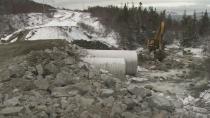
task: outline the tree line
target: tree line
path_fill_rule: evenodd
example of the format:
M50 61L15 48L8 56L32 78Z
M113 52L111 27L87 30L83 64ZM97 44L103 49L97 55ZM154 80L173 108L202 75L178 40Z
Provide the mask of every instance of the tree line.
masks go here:
M134 6L130 7L126 4L122 7L111 6L105 7L99 7L99 6L88 8L87 12L90 12L93 17L98 17L98 19L103 25L107 27L108 28L106 29L111 31L111 29L118 33L120 37L118 41L121 47L121 48L130 49L134 49L138 47L140 45L144 45L145 43L145 39L153 37L155 32L158 28L160 24L161 21L165 21L166 25L166 36L165 40L171 40L171 38L179 37L177 38L181 39L180 42L183 46L191 46L198 43L202 37L206 37L210 34L209 29L210 25L209 20L208 13L206 10L205 13L200 17L202 18L197 18L196 12L194 12L194 15L187 15L185 11L182 17L182 20L178 20L171 17L173 16L169 14L167 14L165 10L161 11L157 11L156 8L151 7L147 8L143 8L141 1L138 6Z

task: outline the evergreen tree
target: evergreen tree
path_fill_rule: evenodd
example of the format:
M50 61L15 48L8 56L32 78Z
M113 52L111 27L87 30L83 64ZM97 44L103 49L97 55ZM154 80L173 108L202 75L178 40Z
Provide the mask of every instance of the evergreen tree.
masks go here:
M170 29L172 28L172 25L173 23L171 14L169 14L167 18L166 25L167 23L167 28Z
M183 46L187 46L187 47L191 46L194 39L194 33L193 28L194 18L190 17L192 16L187 16L186 11L185 9L181 22L183 27L182 35L182 39L181 43Z
M202 37L203 36L207 35L209 28L209 19L207 10L206 10L200 21L199 33Z
M187 17L186 10L185 10L183 15L182 18L181 22L183 27L185 27L185 26L187 23Z

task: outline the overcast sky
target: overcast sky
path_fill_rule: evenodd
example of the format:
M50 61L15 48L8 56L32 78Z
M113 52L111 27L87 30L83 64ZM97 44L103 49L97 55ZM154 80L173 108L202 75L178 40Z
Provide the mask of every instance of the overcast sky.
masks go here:
M145 7L152 6L156 7L158 9L166 9L170 11L178 12L182 12L186 9L187 11L191 12L195 10L198 11L198 12L207 10L210 11L210 0L33 0L39 2L43 2L47 4L50 4L57 7L62 7L72 9L84 9L88 7L89 6L94 6L99 5L103 6L110 5L116 5L121 6L125 3L129 2L131 6L132 3L137 4L141 1Z

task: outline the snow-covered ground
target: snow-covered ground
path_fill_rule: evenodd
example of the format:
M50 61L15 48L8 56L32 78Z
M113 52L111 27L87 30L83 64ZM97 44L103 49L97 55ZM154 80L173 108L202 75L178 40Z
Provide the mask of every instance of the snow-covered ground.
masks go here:
M116 47L118 47L117 40L117 35L115 32L111 31L108 33L106 33L106 30L104 26L95 18L91 17L90 13L65 10L57 10L52 17L53 18L49 18L43 17L45 18L40 18L40 15L36 15L35 13L29 14L28 15L28 27L25 27L4 38L3 40L7 40L9 39L13 42L17 40L17 38L13 38L13 40L11 40L11 37L25 30L29 30L25 38L27 40L32 40L53 39L65 39L69 41L78 40L84 40L91 41L95 40L100 41L109 45Z

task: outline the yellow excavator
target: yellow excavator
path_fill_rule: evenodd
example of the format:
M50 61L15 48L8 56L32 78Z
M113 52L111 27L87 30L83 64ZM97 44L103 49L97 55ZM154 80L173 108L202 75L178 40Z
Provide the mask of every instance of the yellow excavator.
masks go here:
M164 43L163 38L165 31L165 23L163 20L160 24L160 26L155 34L156 35L152 38L147 39L147 47L150 53L153 52L156 59L159 59L157 60L161 61L165 58L164 54L165 56L164 51Z

